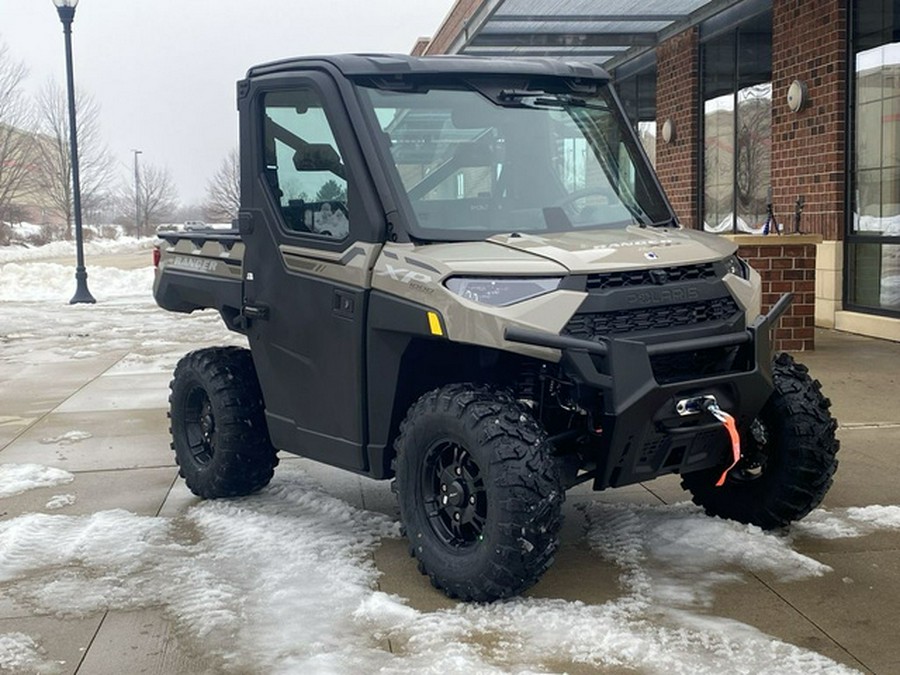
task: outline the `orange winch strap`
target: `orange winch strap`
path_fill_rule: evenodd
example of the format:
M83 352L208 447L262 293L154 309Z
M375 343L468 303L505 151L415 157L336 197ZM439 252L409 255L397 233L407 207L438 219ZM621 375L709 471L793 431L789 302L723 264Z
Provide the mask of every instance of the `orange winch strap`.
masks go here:
M737 465L741 458L741 454L740 437L736 426L736 422L733 416L717 408L715 411L711 411L718 420L722 422L730 437L733 455L733 461L729 467L724 471L715 486L720 488L724 483L729 472Z

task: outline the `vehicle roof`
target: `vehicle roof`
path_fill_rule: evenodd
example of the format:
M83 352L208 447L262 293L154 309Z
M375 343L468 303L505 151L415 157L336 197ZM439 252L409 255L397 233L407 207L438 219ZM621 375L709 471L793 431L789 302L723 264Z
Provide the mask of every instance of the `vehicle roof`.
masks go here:
M553 58L490 58L454 55L427 56L419 57L400 54L337 54L288 58L255 66L248 70L247 77L252 78L270 74L288 72L324 62L332 65L346 76L433 75L510 75L547 76L609 80L611 76L597 64Z

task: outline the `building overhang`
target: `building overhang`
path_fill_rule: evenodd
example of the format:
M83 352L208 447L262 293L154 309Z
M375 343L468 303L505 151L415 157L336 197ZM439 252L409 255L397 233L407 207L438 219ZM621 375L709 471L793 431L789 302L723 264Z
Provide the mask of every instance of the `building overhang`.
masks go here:
M476 56L548 56L591 61L613 69L654 50L660 42L729 9L743 0L458 0L426 49L427 54L464 54Z

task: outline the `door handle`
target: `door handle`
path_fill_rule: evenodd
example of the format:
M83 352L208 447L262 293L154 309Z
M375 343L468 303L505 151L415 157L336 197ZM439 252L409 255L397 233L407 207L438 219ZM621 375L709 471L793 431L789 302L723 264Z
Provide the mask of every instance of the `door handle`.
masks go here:
M247 319L254 320L268 320L269 316L269 308L265 305L260 305L244 304L241 309L241 315Z
M355 299L351 293L336 289L335 288L333 298L333 313L338 316L351 319L355 317Z

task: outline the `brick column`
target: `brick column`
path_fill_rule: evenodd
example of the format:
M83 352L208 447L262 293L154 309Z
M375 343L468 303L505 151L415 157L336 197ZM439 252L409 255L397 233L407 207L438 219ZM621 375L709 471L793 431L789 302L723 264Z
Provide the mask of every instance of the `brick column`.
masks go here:
M698 33L696 28L679 34L660 44L657 50L657 142L656 146L657 174L681 222L687 227L696 228L699 204L699 181L698 168L700 128L699 91L699 46ZM675 137L669 144L662 140L662 128L668 118L675 126Z
M800 194L806 199L800 228L805 232L821 234L826 240L842 240L844 231L845 153L847 78L846 66L847 4L844 0L773 0L773 56L772 163L773 205L777 220L784 224L785 232L792 232L795 202ZM809 101L801 112L791 112L786 101L788 90L794 79L807 83Z
M766 313L784 293L794 293L793 302L773 334L773 348L779 351L806 351L814 349L816 270L816 247L823 239L818 235L794 236L766 236L739 235L730 237L739 245L739 255L747 260L762 276L762 313Z

